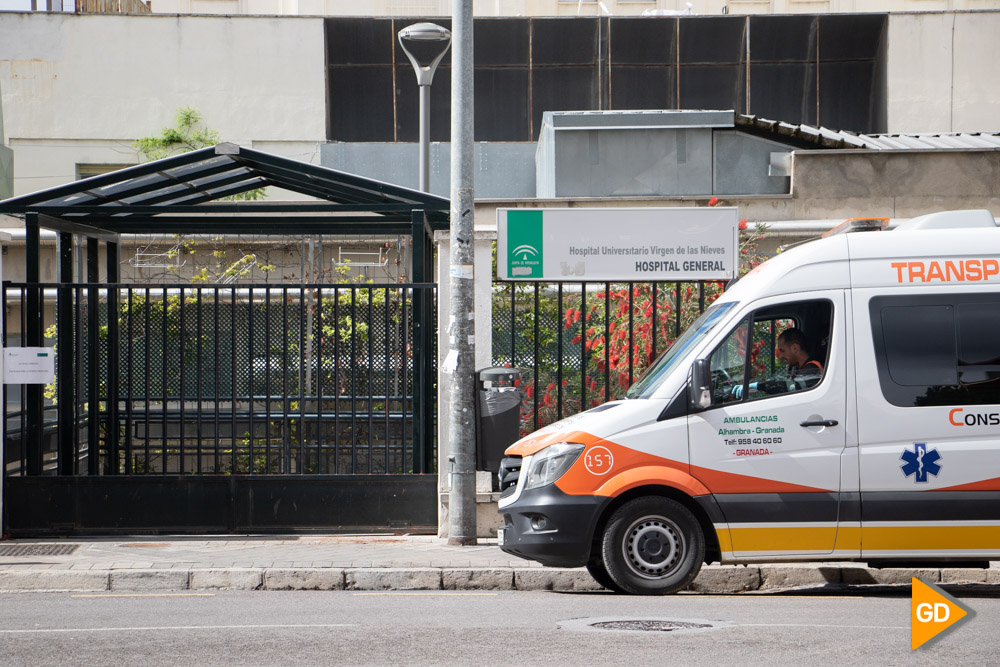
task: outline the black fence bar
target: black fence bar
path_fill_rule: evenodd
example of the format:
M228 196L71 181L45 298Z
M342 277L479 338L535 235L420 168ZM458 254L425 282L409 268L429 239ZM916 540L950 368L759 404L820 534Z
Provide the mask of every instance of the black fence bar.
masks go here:
M557 419L562 419L563 415L563 351L564 327L560 326L558 332L557 341L557 364L556 381L557 403ZM563 285L560 283L557 287L557 312L561 321L565 316L568 323L571 318L564 310L563 297ZM569 325L564 328L568 329Z
M533 338L533 358L537 360L539 356L540 343L539 339L540 331L539 305L540 293L540 285L535 282L533 291L534 299ZM533 379L535 390L533 394L533 426L536 431L539 427L539 407L540 397L539 368L536 363L534 367Z
M388 470L390 466L390 453L388 443L388 439L390 415L390 402L387 398L383 405L383 422L382 426L384 435L383 439L385 448L383 453L385 469ZM388 354L385 358L384 369L384 384L382 394L387 397L394 394L391 390L391 369L393 365ZM383 310L383 339L388 347L392 335L390 328L390 309L386 306ZM390 302L389 287L385 287L383 293L383 301L387 306Z
M322 290L316 290L315 309L315 330L314 334L316 342L317 365L316 384L316 440L316 454L317 458L316 467L317 473L321 474L335 471L336 453L334 457L334 466L332 471L329 465L325 465L327 448L324 443L323 402L322 398L324 394L324 373L320 371L325 349L324 342L324 303ZM336 369L333 374L336 376ZM336 450L336 440L334 442Z
M254 324L255 320L254 313L255 308L254 299L254 290L251 286L248 290L248 304L246 309L248 316L247 339L247 362L250 376L249 381L250 385L249 389L251 408L255 407L254 392L257 373L254 361L254 342L256 331ZM254 446L254 411L252 408L249 412L249 422L247 432L247 443L248 471L251 475L254 471L255 455ZM234 440L237 434L234 432ZM234 452L236 447L234 442Z
M201 470L203 453L202 444L203 435L202 430L203 413L202 409L203 401L202 393L203 389L203 370L204 362L202 357L203 339L203 305L202 298L203 290L197 290L195 297L196 317L195 368L196 376L196 409L197 413L196 424L196 432L197 462L196 469ZM182 405L185 400L182 394Z
M217 286L213 291L213 343L213 371L212 394L213 398L214 420L216 424L221 424L221 413L220 408L221 396L220 392L221 384L220 369L222 358L220 354L220 340L221 336L220 321L220 291ZM220 472L220 428L215 428L214 433L214 446L213 457L214 461L213 472Z
M185 417L185 396L183 392L186 376L185 370L186 362L184 353L186 348L185 333L187 329L185 318L185 289L181 286L178 302L178 320L177 335L179 339L178 348L178 359L180 386L182 390L178 397L178 402L180 417L180 426L181 432L178 443L179 459L179 466L178 473L183 474L184 463L186 459L185 442L183 432L187 424Z
M19 318L25 331L32 292L54 300L58 399L40 407L40 436L31 452L26 399L17 404L7 394L7 451L12 475L181 475L248 474L270 475L403 474L434 471L433 399L429 390L436 374L434 348L425 341L417 355L415 327L433 321L434 285L195 286L185 285L146 287L98 283L35 285L5 283L6 306L19 314L7 323L7 335ZM419 296L431 317L416 318L412 309ZM114 346L109 324L113 319L119 342ZM38 454L37 469L30 469L30 455Z
M231 370L230 375L230 384L231 388L230 399L230 433L232 441L230 449L230 458L229 465L231 471L237 471L238 451L235 441L237 436L237 405L235 397L237 396L237 347L236 343L237 328L236 311L237 295L236 288L232 288L230 292L230 333L233 343L230 347ZM251 370L251 380L252 378L252 367Z
M400 351L404 352L401 356L401 367L404 375L401 385L401 393L409 395L414 387L408 378L412 377L408 371L409 361L409 356L405 354L405 350L410 350L412 342L411 333L412 309L406 305L416 302L417 293L400 286L401 319L402 331ZM406 397L401 402L400 410L403 415L403 436L404 440L403 455L403 469L409 469L418 470L416 444L420 439L414 436L413 429L414 420L407 420L408 411ZM408 433L410 437L408 447L405 439ZM410 457L408 465L406 459L407 452ZM409 299L405 296L409 293L413 296Z
M124 473L129 474L133 473L134 463L133 436L133 406L135 367L134 346L135 334L133 314L135 310L133 289L128 289L127 293L126 308L129 315L127 325L127 336L128 340L126 366L127 370L126 381L125 422L125 430L123 435L124 443Z
M289 344L288 327L288 290L286 286L282 291L282 354L284 373L282 373L282 409L284 413L290 412L289 391L288 381L290 376L288 361ZM291 461L290 428L282 431L282 452L283 466L279 471L288 475L291 471ZM300 346L296 376L303 366L302 350Z
M60 475L74 475L76 458L76 437L77 431L75 423L76 390L74 354L59 354L57 358L59 380L56 386L58 406L58 441L59 445L58 468ZM56 321L58 329L57 350L69 350L73 349L74 331L73 322L74 318L73 297L74 290L70 287L60 287L57 291Z
M357 286L352 286L350 291L350 386L351 424L350 428L351 436L351 463L350 474L356 474L357 468L358 441L357 418L357 387L358 374L357 353ZM339 395L336 402L339 414Z
M151 342L152 338L151 317L151 289L146 287L144 297L144 363L143 368L151 370ZM146 473L151 472L149 466L151 451L151 436L152 429L148 427L151 422L151 411L150 400L143 401L145 412L145 422L147 426L144 430L144 457L141 472ZM151 374L147 372L144 376L144 396L151 396Z
M298 321L300 360L300 365L298 371L298 385L302 394L308 391L311 384L312 363L313 359L320 360L312 355L312 346L307 347L306 336L306 331L308 327L306 313L306 301L313 293L305 289L298 300ZM307 441L306 424L306 400L299 400L299 418L300 430L296 461L296 471L304 471L306 464L305 454ZM316 375L319 375L319 364L316 364Z
M271 357L272 353L271 340L271 287L267 286L265 290L263 306L264 314L264 332L265 340L264 344L265 394L264 404L265 408L264 437L264 444L265 456L263 465L265 474L270 473L271 451L271 404L272 388ZM251 432L251 442L255 435Z
M168 420L168 403L169 391L168 378L170 370L169 361L171 336L169 330L169 316L168 289L165 285L162 289L162 298L160 304L160 316L162 333L161 374L161 398L160 402L161 408L161 461L160 472L164 475L168 474L170 465L168 442L169 435Z
M374 427L374 415L375 409L371 397L374 390L375 377L373 360L374 318L374 293L369 289L367 295L368 306L367 311L368 334L367 339L366 362L367 385L369 389L366 410L368 416L367 463L369 470L373 469L373 458L372 435Z

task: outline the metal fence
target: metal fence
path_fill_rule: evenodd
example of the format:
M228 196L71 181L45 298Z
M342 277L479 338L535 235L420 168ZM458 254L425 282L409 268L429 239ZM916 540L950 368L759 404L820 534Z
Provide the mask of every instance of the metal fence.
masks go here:
M3 297L5 313L20 313L22 331L27 330L31 298L43 301L41 330L56 349L56 382L44 388L44 399L33 398L30 386L4 385L7 473L13 476L37 475L400 474L432 471L434 459L434 285L369 284L228 286L32 285L6 283Z
M714 282L680 283L570 283L496 282L492 290L492 364L518 368L523 372L522 389L521 431L523 435L563 418L622 396L643 371L722 291L725 284Z

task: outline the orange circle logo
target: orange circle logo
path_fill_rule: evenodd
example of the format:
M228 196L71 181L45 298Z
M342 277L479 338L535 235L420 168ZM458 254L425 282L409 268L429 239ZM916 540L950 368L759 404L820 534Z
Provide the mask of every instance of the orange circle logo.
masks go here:
M584 453L584 463L587 470L594 475L605 475L612 469L614 462L612 453L606 448L602 446L597 446L591 448Z

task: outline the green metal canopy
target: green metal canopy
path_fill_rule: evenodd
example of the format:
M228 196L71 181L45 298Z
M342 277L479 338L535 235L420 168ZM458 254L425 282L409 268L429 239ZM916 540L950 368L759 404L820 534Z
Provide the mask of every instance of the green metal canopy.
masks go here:
M152 232L175 233L336 234L411 233L415 211L420 211L429 229L447 229L449 201L438 196L238 146L229 142L100 175L41 191L0 201L0 214L40 214L39 227L108 239L108 234L148 233ZM312 197L319 201L223 201L216 200L270 185Z

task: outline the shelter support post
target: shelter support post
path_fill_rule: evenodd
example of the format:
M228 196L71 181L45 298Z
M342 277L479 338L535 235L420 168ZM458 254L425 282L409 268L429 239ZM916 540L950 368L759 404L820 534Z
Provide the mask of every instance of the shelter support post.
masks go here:
M118 411L119 407L120 349L119 322L119 291L116 285L119 281L119 243L105 242L108 291L107 296L107 321L108 337L107 378L108 462L105 470L112 475L120 472L119 457L119 424Z
M41 347L43 343L43 306L40 282L40 231L38 214L28 212L25 216L26 238L26 281L27 285L25 329L22 345L30 347ZM37 476L42 474L43 457L42 452L43 417L43 386L39 384L29 384L25 390L25 411L27 470L28 476Z
M87 365L88 369L87 404L87 427L88 475L100 475L99 413L99 370L98 366L99 326L98 322L99 310L98 306L99 292L97 284L99 280L99 250L98 239L88 237L86 245L86 264L88 289L87 304L88 327L87 334Z
M62 232L58 234L59 246L59 281L61 285L57 291L57 364L58 438L58 471L60 475L72 475L76 473L75 429L76 381L74 374L74 333L73 322L74 306L73 289L67 286L73 282L73 234Z
M432 336L434 331L433 312L433 295L426 290L413 289L413 317L414 327L413 336L414 382L413 411L414 473L428 473L434 470L433 451L433 415L434 411L433 388L433 343ZM421 210L414 210L411 215L412 253L412 274L411 279L413 283L427 283L432 276L432 247L425 212Z

